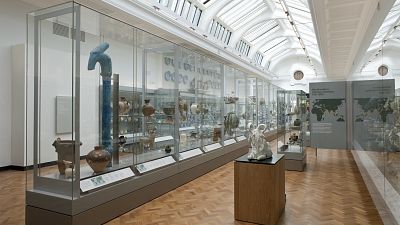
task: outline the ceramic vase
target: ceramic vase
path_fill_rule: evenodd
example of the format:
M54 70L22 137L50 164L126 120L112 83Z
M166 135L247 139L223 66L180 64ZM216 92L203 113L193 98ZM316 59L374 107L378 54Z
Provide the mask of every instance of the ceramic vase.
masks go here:
M213 136L213 141L216 142L221 138L221 129L220 127L216 127L215 129L214 127Z
M106 167L110 162L111 160L111 156L109 152L103 149L99 146L95 146L94 150L91 151L87 154L86 159L86 160L89 165L93 170L95 173L99 173L104 171Z
M233 112L229 112L225 117L224 120L224 124L225 128L224 133L227 133L232 136L234 134L234 130L239 126L239 119L237 115Z
M175 113L175 108L173 107L165 107L164 109L163 107L163 111L166 116L167 114L167 116L164 122L170 124L172 124L174 122L173 117L173 116Z
M131 108L131 106L129 102L127 101L126 97L120 97L119 104L119 112L120 114L124 114L128 113Z
M300 126L301 124L301 123L300 119L297 119L295 120L293 125L296 126Z
M155 109L150 103L150 99L146 99L145 101L144 99L145 103L142 108L142 111L143 115L148 117L154 114L155 113Z

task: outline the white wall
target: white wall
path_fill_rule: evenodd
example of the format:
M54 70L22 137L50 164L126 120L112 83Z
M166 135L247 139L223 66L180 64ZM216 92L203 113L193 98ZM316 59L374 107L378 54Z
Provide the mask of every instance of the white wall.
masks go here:
M26 13L35 10L35 7L18 1L2 0L4 1L0 1L0 30L2 30L0 37L0 94L1 98L0 117L0 141L1 145L0 152L0 167L7 166L12 164L11 153L13 151L11 144L12 110L12 46L25 43L26 35ZM21 134L20 138L23 142L23 137Z
M315 73L308 61L303 54L294 54L287 57L283 57L279 60L271 64L270 69L279 77L277 80L273 80L272 83L282 88L289 90L302 90L308 93L309 89L309 82L317 82L321 79L325 78L325 75L321 74L316 78ZM293 74L296 70L300 70L304 73L304 77L302 80L298 81L293 78ZM315 64L316 71L323 71L322 64Z

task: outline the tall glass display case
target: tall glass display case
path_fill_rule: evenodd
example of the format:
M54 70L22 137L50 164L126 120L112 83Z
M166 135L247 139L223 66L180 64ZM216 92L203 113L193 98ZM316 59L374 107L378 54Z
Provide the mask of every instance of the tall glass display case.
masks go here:
M257 83L260 80L252 77L247 79L248 92L247 93L247 104L248 112L249 128L252 127L257 127L258 123L258 105L259 107L258 100L258 95L257 97L258 92Z
M201 69L195 69L200 67L200 60L201 56L185 49L183 49L178 55L179 60L178 67L178 104L179 128L179 155L180 161L204 153L200 150L202 149L201 129L203 121L204 109L199 103L200 101L198 88L201 84L202 78Z
M278 135L277 144L278 154L285 154L286 165L286 169L293 170L303 171L306 164L306 154L304 150L304 138L307 130L307 97L305 91L290 91L280 90L278 93L277 103L278 111L278 129L282 131L282 134Z
M224 115L230 112L245 114L246 92L242 90L245 85L246 75L234 69L233 77L225 78L225 65L136 28L75 3L67 3L28 14L27 20L27 78L28 82L27 89L27 146L28 166L33 165L33 170L27 174L27 225L39 220L54 224L59 223L46 221L46 215L63 215L61 220L68 220L84 213L102 215L91 219L96 223L103 223L117 215L108 212L117 207L122 213L129 210L248 152L248 143L239 137L245 134L246 121L239 118L237 127L232 128L230 123L226 123ZM235 85L234 90L239 98L234 109L227 109L224 100L224 81L231 79ZM131 201L121 200L123 196Z
M225 92L224 97L224 137L226 141L233 139L237 139L242 140L246 139L246 127L248 118L247 114L246 103L246 84L245 86L246 79L245 75L239 71L231 67L225 66L224 89Z

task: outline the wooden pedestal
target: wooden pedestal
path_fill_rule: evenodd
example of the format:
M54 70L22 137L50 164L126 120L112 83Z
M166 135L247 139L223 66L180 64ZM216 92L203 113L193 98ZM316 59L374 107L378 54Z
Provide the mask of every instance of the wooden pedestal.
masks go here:
M273 225L277 223L285 207L285 164L284 155L279 154L277 155L273 155L273 158L262 161L247 161L247 154L237 159L234 164L234 199L235 219L253 223Z

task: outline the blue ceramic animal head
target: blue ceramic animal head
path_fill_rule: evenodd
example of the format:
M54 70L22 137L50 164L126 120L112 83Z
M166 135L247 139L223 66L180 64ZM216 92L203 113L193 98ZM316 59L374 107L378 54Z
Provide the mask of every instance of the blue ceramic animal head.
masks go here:
M111 77L112 73L112 64L110 56L104 53L109 47L109 43L104 42L91 51L88 63L88 70L94 70L97 62L99 62L99 63L101 67L101 76L106 77Z

